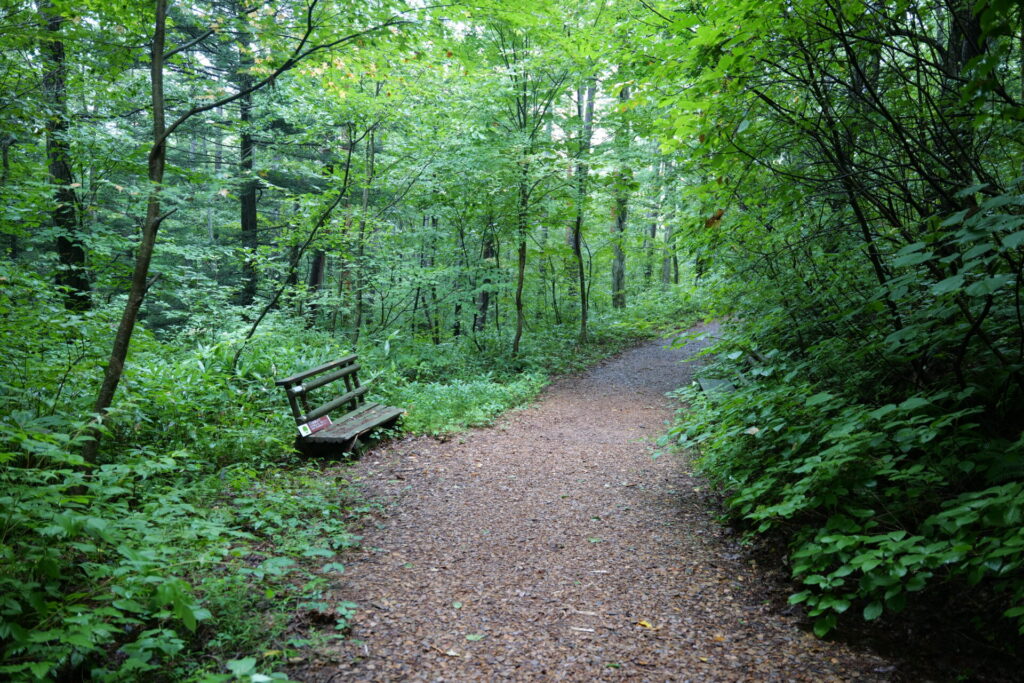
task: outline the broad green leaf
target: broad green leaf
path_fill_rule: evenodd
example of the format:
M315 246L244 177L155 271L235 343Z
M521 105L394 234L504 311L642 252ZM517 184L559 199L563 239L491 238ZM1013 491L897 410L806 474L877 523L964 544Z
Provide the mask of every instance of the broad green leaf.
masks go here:
M867 621L872 621L878 618L883 612L883 607L881 603L877 601L873 601L864 607L863 614L863 618Z

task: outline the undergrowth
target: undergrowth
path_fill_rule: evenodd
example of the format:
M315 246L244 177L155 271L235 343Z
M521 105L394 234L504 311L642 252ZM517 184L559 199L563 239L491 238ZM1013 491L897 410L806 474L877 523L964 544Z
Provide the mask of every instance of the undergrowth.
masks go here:
M709 396L692 387L680 390L691 409L680 413L670 439L700 448L699 469L725 492L728 511L746 527L749 538L768 536L786 540L792 577L803 587L789 601L805 605L819 636L831 631L842 614L855 612L867 621L902 612L909 602L930 593L944 594L970 587L978 600L975 611L983 632L986 615L1000 613L1024 629L1024 488L1021 477L1024 443L1018 429L1002 430L977 398L978 389L925 388L879 391L878 374L893 367L885 358L885 338L868 340L856 353L828 338L811 347L790 346L777 321L762 318L759 324L737 324L712 351L718 360L703 373L731 380L736 390Z
M232 365L246 329L230 316L193 316L190 326L158 338L139 327L115 405L105 419L99 460L86 464L79 454L87 433L90 407L114 321L111 307L70 315L47 283L30 273L7 268L0 300L0 340L4 345L0 389L0 677L15 680L47 679L224 681L277 679L282 661L313 642L343 636L355 605L331 603L325 589L342 568L343 552L359 544L351 523L374 509L345 478L345 468L322 470L303 465L292 451L295 427L274 379L356 350L374 381L371 398L408 409L404 430L435 435L487 422L505 410L531 400L552 373L573 371L651 332L632 322L595 316L593 344L576 345L574 326L550 327L530 334L517 358L507 354L507 338L481 335L445 344L394 334L366 340L355 350L336 336L306 329L304 321L273 313Z

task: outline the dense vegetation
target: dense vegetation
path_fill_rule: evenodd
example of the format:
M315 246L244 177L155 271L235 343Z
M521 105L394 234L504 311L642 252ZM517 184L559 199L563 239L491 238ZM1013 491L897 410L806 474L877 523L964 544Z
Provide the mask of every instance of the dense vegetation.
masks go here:
M294 428L274 379L356 350L380 400L408 409L402 430L438 434L482 423L534 396L550 374L579 368L680 317L674 245L665 239L674 177L653 153L651 138L625 134L633 124L595 80L607 62L587 52L596 32L619 23L618 10L586 9L567 17L543 6L419 11L400 3L202 1L137 3L29 1L4 2L0 14L0 228L4 257L0 265L2 523L0 539L0 678L261 679L310 641L341 636L353 605L328 603L323 589L343 565L338 553L359 543L351 524L373 509L341 469L312 468L292 455Z
M903 609L919 592L948 595L1024 624L1024 335L1020 278L1024 261L1024 137L1024 46L1019 2L772 2L713 4L704 15L674 19L671 39L656 48L663 64L651 72L655 83L689 81L688 89L659 97L675 111L663 121L674 142L695 150L686 196L725 206L721 220L693 226L687 242L710 265L707 286L719 292L720 312L733 320L718 370L739 388L721 401L699 398L697 416L675 428L680 439L699 442L704 469L728 492L728 507L756 533L786 540L793 577L804 585L791 599L806 604L820 634L829 631L848 609L870 620Z
M1024 318L1019 280L1024 263L1024 43L1022 9L1010 0L788 1L578 3L526 0L428 8L398 0L190 0L141 3L10 0L0 7L0 339L1 676L15 678L261 680L312 638L339 637L354 606L326 602L323 589L342 566L337 553L358 543L350 523L373 508L339 469L313 469L290 454L294 428L272 380L354 350L377 378L379 398L410 409L403 430L438 434L485 422L534 395L550 373L577 368L645 333L685 321L695 300L729 325L713 372L733 378L737 391L713 399L694 393L671 438L699 445L702 468L726 491L729 509L757 533L785 540L802 601L825 634L845 611L873 620L923 593L968 587L980 606L1024 623L1024 396Z

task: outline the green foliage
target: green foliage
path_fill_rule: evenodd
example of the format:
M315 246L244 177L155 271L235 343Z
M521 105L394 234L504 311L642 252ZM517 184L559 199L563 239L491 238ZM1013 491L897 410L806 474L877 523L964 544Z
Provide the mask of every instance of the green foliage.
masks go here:
M699 444L703 469L727 492L729 509L755 533L788 541L793 576L805 586L793 599L806 605L820 635L835 627L837 615L852 611L869 620L900 611L915 594L950 586L971 589L987 612L1003 613L1024 629L1024 579L1020 530L1024 408L1024 329L1021 325L1022 228L1020 106L1020 16L1006 3L819 3L802 1L713 3L700 13L662 12L666 40L640 42L647 63L634 101L663 111L657 123L665 148L689 153L684 191L693 219L681 239L702 268L714 312L734 323L716 370L738 387L732 395L709 398L688 393L697 413L681 419L673 434ZM666 95L664 82L688 84Z
M228 468L213 476L201 476L193 455L180 451L164 456L140 450L131 456L86 470L59 465L45 468L7 467L4 472L4 523L0 581L5 597L0 619L4 648L0 669L8 678L20 680L38 676L85 675L98 680L125 680L176 665L184 676L195 666L193 656L199 652L221 663L255 649L282 648L284 627L298 615L313 611L344 629L350 607L328 604L323 597L330 574L342 569L333 556L359 543L346 524L367 509L340 480L314 472ZM73 462L76 457L65 449L77 445L53 420L43 424L4 425L4 450L32 443L47 444L47 456Z
M792 576L806 587L790 599L806 605L820 635L834 627L837 616L856 606L866 620L902 611L910 594L954 581L966 586L985 585L1010 607L1000 609L1024 625L1016 606L1024 602L1024 486L1019 479L1024 440L993 439L982 426L982 409L970 402L971 393L934 390L887 403L839 391L834 382L810 382L815 368L835 366L834 349L824 345L807 355L765 348L749 336L735 333L720 345L721 360L707 372L729 376L737 386L734 392L712 399L692 388L683 393L695 410L671 431L675 439L700 447L700 466L728 495L726 502L730 512L749 524L749 534L768 534L788 539ZM839 372L855 373L870 356L870 351L848 355ZM752 349L760 358L750 362Z
M403 423L403 428L415 433L441 434L490 423L493 418L512 408L519 406L531 400L546 382L546 377L538 374L526 374L503 383L497 382L487 375L468 381L456 380L448 383L430 382L411 382L388 391L388 399L392 404L406 407L410 413Z

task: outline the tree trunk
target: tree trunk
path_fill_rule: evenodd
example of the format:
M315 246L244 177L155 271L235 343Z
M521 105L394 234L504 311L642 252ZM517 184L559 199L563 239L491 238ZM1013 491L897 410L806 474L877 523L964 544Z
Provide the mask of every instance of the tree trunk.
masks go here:
M81 237L77 196L74 189L70 158L70 149L67 138L69 126L66 87L66 64L64 44L60 37L63 18L47 1L41 5L41 12L46 24L46 36L41 47L45 64L43 86L50 112L46 119L46 149L49 179L55 187L52 220L57 232L56 247L59 263L54 283L64 292L64 305L68 310L81 311L90 308L90 287L85 261L86 256Z
M617 172L614 190L614 218L612 226L614 254L611 273L612 304L614 308L623 309L626 304L625 281L625 253L623 247L628 216L629 184L632 180L630 168L626 167ZM623 152L628 150L630 134L628 124L623 124L623 128L616 132L616 147ZM621 88L619 95L620 102L626 102L630 98L628 85Z
M366 218L369 204L370 188L374 178L375 146L375 135L373 129L368 134L366 154L366 176L362 192L359 223L358 221L355 270L355 305L352 340L354 346L359 340L364 316L364 294L365 278L364 267Z
M653 272L653 264L655 256L655 247L658 224L656 217L652 211L651 221L648 226L644 241L644 249L645 255L643 277L645 283L650 283Z
M489 274L485 274L483 278L481 289L477 296L477 303L473 326L474 331L481 332L485 329L487 320L491 294L489 288L492 284L492 280ZM486 262L495 257L493 237L489 232L483 239L481 254L481 259ZM489 263L486 263L487 271L484 272L490 272Z
M0 188L7 186L10 168L10 159L9 154L10 148L16 141L13 136L5 136L0 142L0 157L2 157L2 165L0 165ZM9 257L12 261L18 258L19 250L18 235L13 232L9 235Z
M322 290L325 283L326 259L326 255L324 250L320 249L315 251L312 257L310 267L310 271L308 279L308 292L309 304L306 325L308 329L314 327L320 307L317 298Z
M625 285L625 253L622 247L622 241L625 236L625 229L627 221L628 198L621 194L615 197L615 219L612 226L614 237L613 247L614 253L611 272L612 278L612 304L614 308L622 309L626 306Z
M500 336L501 330L501 313L500 306L501 300L500 296L502 288L500 286L494 291L493 302L493 308L494 312L493 317L496 331ZM501 246L500 241L494 243L494 255L495 263L494 272L500 276L501 272Z
M151 105L153 116L153 144L148 157L148 178L150 182L146 216L143 224L141 241L137 252L128 299L116 333L109 360L104 372L104 378L93 407L94 413L102 417L110 406L122 375L125 361L139 311L148 287L147 279L158 229L166 215L161 215L161 195L166 156L165 123L163 81L163 60L167 6L167 0L156 0L155 25L150 55ZM86 442L83 455L87 461L93 461L98 450L98 431L94 429L91 440Z
M670 220L666 224L664 232L664 254L662 259L661 276L661 282L664 286L674 283L674 277L673 273L674 267L673 228Z
M521 239L518 246L517 282L515 295L516 317L516 329L513 341L512 350L512 355L517 355L520 348L520 343L523 333L525 318L523 296L524 283L527 259L527 244L525 239Z
M596 94L597 79L589 78L585 95L582 85L577 90L577 111L582 125L577 161L575 170L576 178L576 215L572 231L570 244L576 264L580 309L580 323L578 339L581 344L588 342L588 311L589 305L585 271L582 253L582 237L589 171L588 160L592 139L594 103Z
M251 92L239 99L240 110L239 165L241 179L240 204L240 223L241 243L245 253L245 259L243 263L243 284L238 301L241 306L250 306L254 302L258 281L256 262L258 243L257 193L258 182L254 174L254 161L255 145L252 122L253 103ZM239 33L239 59L238 86L240 90L250 89L253 84L253 76L250 70L254 66L249 35L243 31ZM244 23L246 16L244 12L239 12Z
M660 222L665 197L663 180L666 163L662 160L657 162L654 168L655 172L656 188L657 195L649 216L650 221L644 241L645 258L644 267L644 280L647 285L651 282L656 254L657 233Z
M433 313L433 317L430 328L432 341L435 346L441 343L442 314L437 295L435 282L432 278L427 291L429 298L429 308ZM426 267L433 270L435 264L436 244L435 236L437 235L438 227L438 219L436 215L431 218L431 225L430 238L427 247L428 260Z
M523 295L527 258L527 244L526 237L528 224L529 190L527 185L528 175L528 164L524 161L519 187L519 199L517 215L517 224L519 237L517 275L515 296L516 318L516 329L512 346L512 354L517 355L519 351L525 320Z

